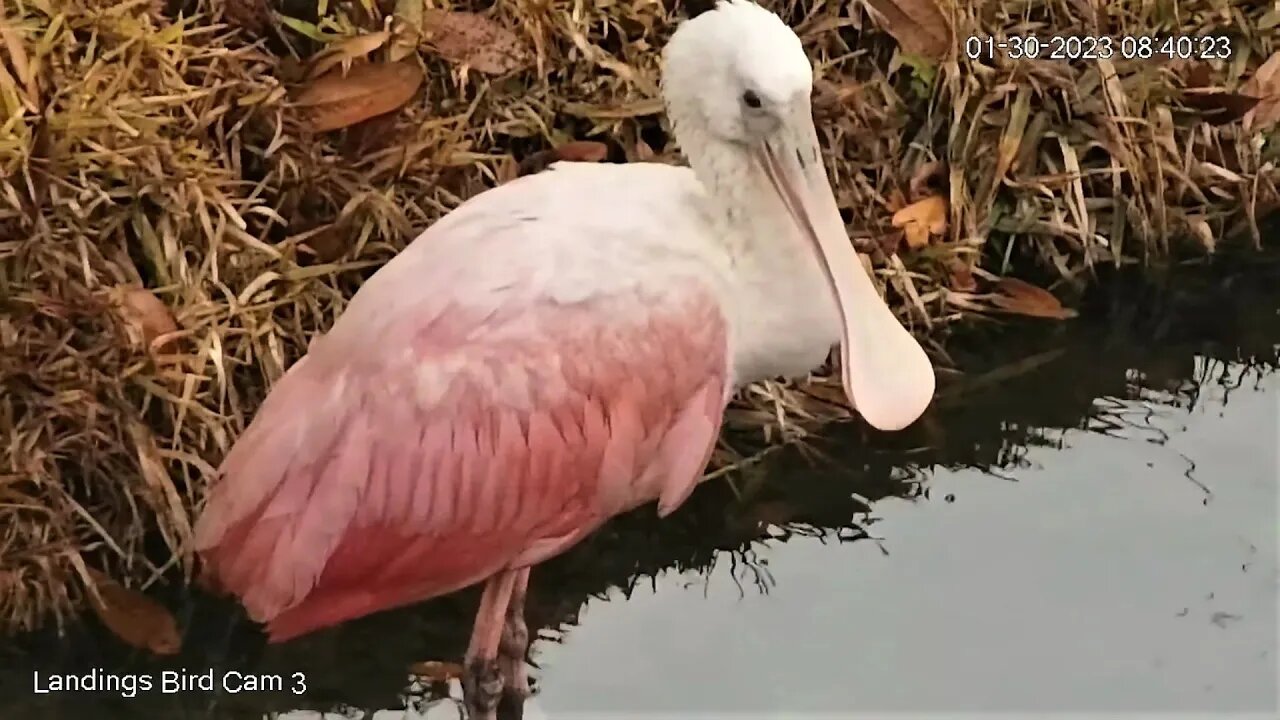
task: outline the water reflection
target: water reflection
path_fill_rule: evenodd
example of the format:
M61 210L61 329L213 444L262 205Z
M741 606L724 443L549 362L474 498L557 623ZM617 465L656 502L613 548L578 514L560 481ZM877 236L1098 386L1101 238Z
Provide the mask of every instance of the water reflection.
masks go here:
M552 718L623 712L643 718L662 713L776 713L776 717L848 712L1259 712L1276 708L1276 487L1274 453L1280 376L1272 375L1221 404L1224 388L1204 385L1194 412L1135 401L1105 402L1110 437L1077 431L1056 432L1064 449L1035 448L1021 457L1021 467L1001 473L1018 484L974 470L936 472L929 481L930 499L888 499L875 505L877 544L832 545L806 539L760 552L776 582L768 597L738 596L719 569L703 589L681 591L682 578L670 577L620 603L592 603L565 647L545 648L543 708ZM1237 383L1244 368L1229 365L1227 383Z
M536 698L525 717L714 712L842 713L852 711L1080 711L1253 709L1275 701L1276 509L1277 341L1280 337L1280 284L1254 269L1252 280L1229 275L1092 298L1110 321L1095 325L1045 325L996 344L979 329L952 341L958 366L985 370L948 384L929 420L907 434L881 435L858 425L843 426L736 479L738 496L722 481L701 487L682 510L661 523L646 509L614 522L591 540L536 572L528 609L531 628L542 628L534 650ZM253 718L303 707L363 717L408 703L425 712L447 687L405 687L407 668L416 661L461 655L477 593L466 592L417 607L364 619L278 647L264 647L228 605L203 598L171 597L188 632L181 657L166 664L132 653L88 627L71 630L66 638L23 638L0 650L0 717L182 718ZM307 676L307 694L256 694L32 695L32 672L157 672L163 667L209 668ZM457 717L448 703L435 703L430 717Z

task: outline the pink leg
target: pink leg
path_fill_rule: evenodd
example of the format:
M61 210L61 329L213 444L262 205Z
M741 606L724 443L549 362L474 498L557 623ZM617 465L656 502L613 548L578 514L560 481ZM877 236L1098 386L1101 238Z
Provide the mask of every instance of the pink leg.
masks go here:
M499 571L486 582L477 613L469 646L464 661L464 670L462 680L464 705L470 720L496 720L497 704L503 693L504 680L498 662L498 652L509 605L517 574L511 571Z
M499 662L502 674L506 682L500 707L500 714L503 720L520 720L523 715L523 703L530 694L525 660L529 642L529 631L524 617L525 601L529 578L530 568L514 571L514 581L499 648L500 652Z

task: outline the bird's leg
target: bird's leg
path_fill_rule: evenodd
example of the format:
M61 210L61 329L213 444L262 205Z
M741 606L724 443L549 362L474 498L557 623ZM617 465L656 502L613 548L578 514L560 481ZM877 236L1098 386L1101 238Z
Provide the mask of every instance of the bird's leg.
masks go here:
M496 720L496 709L503 692L504 681L498 661L498 652L510 599L516 578L516 572L503 570L493 575L486 583L477 612L470 642L464 661L464 669L462 679L463 701L469 720Z
M505 685L498 715L504 720L520 720L523 716L523 703L530 694L525 660L529 642L529 632L525 618L525 599L531 569L527 567L516 572L499 648L499 662Z

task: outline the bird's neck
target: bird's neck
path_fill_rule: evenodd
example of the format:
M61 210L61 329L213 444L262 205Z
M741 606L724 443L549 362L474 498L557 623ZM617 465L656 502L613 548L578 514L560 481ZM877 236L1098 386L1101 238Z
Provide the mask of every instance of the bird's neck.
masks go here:
M707 137L684 146L691 167L706 193L706 213L715 230L715 239L724 246L733 261L742 261L751 256L786 250L787 239L794 234L785 209L760 168L755 166L745 148Z
M706 194L706 209L714 241L722 246L729 263L729 282L735 339L734 355L735 379L741 383L781 375L795 377L822 363L832 345L839 340L839 315L814 253L807 247L761 168L755 167L744 148L710 140L686 145L685 153Z

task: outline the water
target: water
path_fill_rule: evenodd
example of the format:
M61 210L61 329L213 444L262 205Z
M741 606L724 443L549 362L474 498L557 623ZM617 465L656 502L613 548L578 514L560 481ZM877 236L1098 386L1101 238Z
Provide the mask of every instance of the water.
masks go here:
M673 517L658 523L649 509L621 519L589 542L534 574L528 615L543 637L534 644L536 695L526 706L525 718L654 717L848 717L855 714L1248 713L1277 717L1277 651L1280 375L1273 374L1280 340L1280 295L1275 274L1252 280L1216 277L1186 291L1149 288L1095 301L1110 307L1106 324L1043 325L998 348L979 336L955 343L962 366L986 370L947 386L932 420L904 435L870 437L858 426L835 427L805 453L790 451L735 480L738 498L723 481L706 485ZM164 663L124 649L89 624L63 639L23 637L0 651L0 717L255 718L272 711L297 720L346 705L355 709L328 717L457 718L452 704L431 701L442 688L414 688L407 701L421 711L402 712L407 668L412 661L457 657L464 647L475 592L373 617L269 649L227 606L204 598L171 597L188 632L181 657ZM157 673L164 668L306 675L306 694L259 693L32 694L33 672L83 672L92 666L113 673Z
M642 589L627 602L590 603L566 643L540 653L547 666L540 705L551 718L578 712L681 713L834 713L850 709L891 712L1257 711L1276 708L1276 507L1275 444L1280 378L1272 374L1253 392L1238 392L1224 408L1214 391L1192 412L1170 409L1143 421L1169 434L1165 445L1150 444L1151 430L1131 430L1116 438L1065 432L1063 449L1036 448L1025 457L1028 467L1011 473L1017 484L973 471L935 473L929 499L888 499L876 505L878 543L831 544L805 538L760 551L776 584L767 595L736 592L727 566L719 566L708 581L687 575L662 577L656 590ZM1143 403L1125 403L1124 409L1136 416Z

